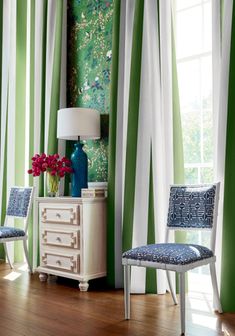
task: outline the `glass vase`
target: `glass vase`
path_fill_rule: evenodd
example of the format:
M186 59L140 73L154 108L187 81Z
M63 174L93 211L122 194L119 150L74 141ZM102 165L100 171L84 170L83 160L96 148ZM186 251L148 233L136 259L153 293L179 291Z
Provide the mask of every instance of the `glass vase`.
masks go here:
M47 195L50 197L58 197L59 195L59 190L60 180L59 176L55 175L51 175L48 171L47 174Z

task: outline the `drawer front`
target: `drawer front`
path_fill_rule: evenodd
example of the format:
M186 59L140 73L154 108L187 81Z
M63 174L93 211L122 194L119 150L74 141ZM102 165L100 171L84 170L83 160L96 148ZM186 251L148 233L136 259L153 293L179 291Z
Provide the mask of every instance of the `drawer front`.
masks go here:
M80 206L78 205L69 205L67 206L54 204L53 206L47 206L46 204L41 207L41 219L42 223L46 223L67 224L71 224L80 225Z
M47 245L51 245L79 249L80 247L80 232L78 231L68 231L45 229L47 228L43 229L42 228L41 237L42 244Z
M72 255L66 254L62 254L55 252L44 251L42 254L41 261L42 266L54 268L75 273L79 273L80 269L80 261L79 254L70 254Z

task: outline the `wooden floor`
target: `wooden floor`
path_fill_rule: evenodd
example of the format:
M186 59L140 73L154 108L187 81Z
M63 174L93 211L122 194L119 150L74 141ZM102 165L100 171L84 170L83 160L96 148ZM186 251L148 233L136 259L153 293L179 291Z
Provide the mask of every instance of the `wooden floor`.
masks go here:
M131 311L132 319L128 321L123 320L123 290L105 290L99 282L93 282L88 292L79 292L76 281L52 278L46 283L40 283L37 274L30 276L27 272L17 269L12 272L6 264L0 264L0 336L7 336L73 336L112 336L157 336L171 336L180 334L179 307L173 305L169 294L159 296L153 295L131 295L132 307ZM206 298L195 295L187 299L187 318L186 335L196 336L225 335L235 335L235 315L229 314L217 315L212 312Z

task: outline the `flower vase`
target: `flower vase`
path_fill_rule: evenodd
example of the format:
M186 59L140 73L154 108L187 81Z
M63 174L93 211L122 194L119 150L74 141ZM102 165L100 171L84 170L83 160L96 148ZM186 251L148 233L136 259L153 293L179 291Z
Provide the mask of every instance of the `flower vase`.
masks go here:
M60 180L59 176L55 175L51 175L48 171L47 174L47 195L50 197L54 197L59 196L59 190Z

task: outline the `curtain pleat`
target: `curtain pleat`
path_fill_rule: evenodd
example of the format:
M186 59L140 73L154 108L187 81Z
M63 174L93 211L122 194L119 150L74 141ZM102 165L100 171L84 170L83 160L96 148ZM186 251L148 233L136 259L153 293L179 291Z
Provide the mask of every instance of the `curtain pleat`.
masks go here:
M114 4L113 21L113 29L112 52L111 86L110 89L110 110L109 133L109 152L108 179L108 188L107 225L107 271L107 278L109 286L115 287L115 201L116 203L115 194L115 180L116 168L115 170L116 162L116 138L117 134L116 130L117 126L117 104L118 82L118 70L119 50L120 8L120 0L116 0Z
M151 154L150 163L149 184L149 202L148 207L149 205L148 212L148 225L147 240L147 244L154 244L155 242L155 227L154 200L153 179L152 157L152 155ZM157 287L156 270L154 269L149 268L147 269L146 270L146 293L157 293Z
M133 224L134 208L135 186L137 148L138 126L139 109L140 91L141 62L142 48L143 20L144 6L144 2L140 0L136 0L133 29L132 55L131 64L130 77L129 100L128 120L127 131L126 157L125 180L124 202L123 219L123 250L131 249L132 245Z

